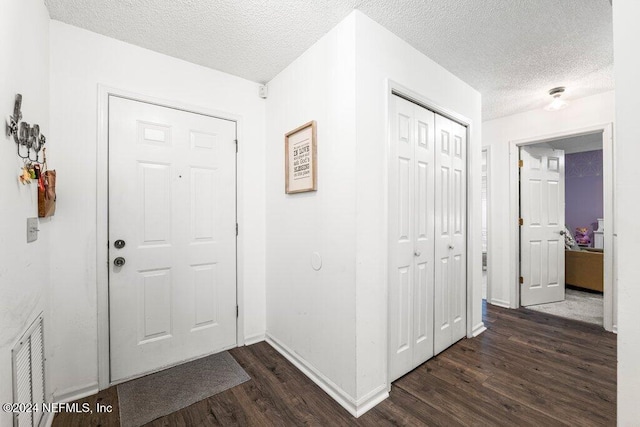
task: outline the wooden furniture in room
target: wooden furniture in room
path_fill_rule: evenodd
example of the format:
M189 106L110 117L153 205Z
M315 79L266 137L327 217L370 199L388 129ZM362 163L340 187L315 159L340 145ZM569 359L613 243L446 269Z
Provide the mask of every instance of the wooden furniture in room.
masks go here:
M603 251L594 249L587 249L578 251L568 250L565 251L565 283L574 286L596 291L603 292Z

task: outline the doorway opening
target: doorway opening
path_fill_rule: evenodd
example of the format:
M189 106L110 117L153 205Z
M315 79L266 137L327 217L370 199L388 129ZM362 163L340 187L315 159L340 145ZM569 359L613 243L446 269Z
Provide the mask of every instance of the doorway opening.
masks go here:
M613 173L610 125L587 131L530 141L514 145L518 157L518 186L517 191L518 213L518 305L534 310L603 326L608 330L613 330L613 241Z

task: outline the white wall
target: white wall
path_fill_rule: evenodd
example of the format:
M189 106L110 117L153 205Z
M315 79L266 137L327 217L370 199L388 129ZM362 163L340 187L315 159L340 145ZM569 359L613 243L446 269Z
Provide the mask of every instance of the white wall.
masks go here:
M469 297L472 301L472 313L469 320L472 329L478 332L482 329L481 304L481 218L480 213L481 141L481 96L478 92L396 36L360 12L356 12L356 89L357 137L356 172L358 193L356 221L357 241L356 273L358 390L358 399L365 399L379 388L386 385L387 377L386 361L387 357L387 278L387 215L386 171L388 167L387 150L387 126L388 120L387 79L391 79L442 108L466 117L472 122L468 154L470 163L468 173L473 178L469 187L469 205L474 215L469 218L469 233L472 243L467 250L473 267L468 273L468 278L474 287Z
M516 249L511 241L512 221L510 217L510 187L509 142L512 141L577 130L592 126L614 122L614 92L607 92L572 101L566 109L554 112L538 109L493 120L483 122L482 139L483 146L491 146L490 156L491 174L490 184L491 204L497 208L491 209L489 244L489 252L488 281L491 287L491 303L496 305L510 307L515 300L514 272L510 269Z
M480 175L480 94L360 12L355 11L269 83L267 112L267 336L309 370L353 413L360 414L386 395L387 377L386 201L387 79L393 79L445 107L473 120L470 174ZM318 121L318 192L299 195L284 195L283 137L286 132L312 119ZM473 325L481 329L481 270L480 215L471 219L471 232L475 242L470 249L476 268L469 274L475 279ZM323 258L323 269L316 273L310 266L311 252L319 252ZM480 206L480 188L478 179L471 187L472 205Z
M239 184L243 189L243 199L238 202L245 216L239 219L244 250L242 254L244 286L245 337L261 337L264 333L264 199L264 147L265 103L258 96L258 84L166 56L55 21L51 21L51 140L59 142L57 148L50 153L58 169L58 207L52 235L51 282L52 326L56 330L51 339L52 386L56 397L60 399L97 387L97 375L96 197L97 93L100 84L145 95L242 116L240 127L241 159Z
M640 407L637 402L640 396L640 314L638 307L640 300L640 264L638 260L638 241L640 241L640 227L638 227L638 212L640 212L640 198L638 192L638 184L640 177L638 162L640 155L640 121L637 116L640 109L640 83L638 76L640 61L638 57L637 40L640 40L640 28L637 21L640 14L640 2L633 0L614 0L613 5L613 16L616 98L615 102L616 112L615 130L616 140L616 162L617 184L616 188L618 245L618 290L619 294L618 329L618 390L617 405L618 426L637 426L640 419Z
M290 352L324 381L344 404L353 405L356 392L355 375L356 351L355 310L356 217L355 134L355 64L354 17L350 15L271 81L267 103L267 149L266 153L267 233L267 337ZM285 194L284 171L284 134L311 120L317 120L318 191L291 195ZM322 258L322 268L318 271L311 269L312 252L318 252Z
M0 56L2 64L0 68L0 114L2 118L0 144L0 403L13 402L12 389L11 349L24 331L40 312L46 311L47 292L49 284L49 246L52 223L55 219L41 221L39 239L32 243L26 244L26 217L37 217L37 195L35 183L25 186L19 183L18 176L22 163L17 156L14 140L5 136L4 119L13 114L15 95L20 92L23 96L22 112L24 120L31 124L37 123L48 138L49 152L55 152L60 145L51 135L49 124L49 19L48 12L41 0L0 0ZM0 425L11 425L11 414L0 412ZM52 328L45 317L45 343ZM24 23L29 22L27 31Z

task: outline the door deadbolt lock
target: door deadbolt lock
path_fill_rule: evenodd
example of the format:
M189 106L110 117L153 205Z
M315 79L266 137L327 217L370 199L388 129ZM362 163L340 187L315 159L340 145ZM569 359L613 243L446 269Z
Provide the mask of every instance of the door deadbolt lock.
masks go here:
M121 257L118 257L114 259L114 265L118 267L120 267L124 266L126 262L125 258Z
M114 243L114 247L118 249L120 249L124 248L126 243L125 242L124 240L116 240Z

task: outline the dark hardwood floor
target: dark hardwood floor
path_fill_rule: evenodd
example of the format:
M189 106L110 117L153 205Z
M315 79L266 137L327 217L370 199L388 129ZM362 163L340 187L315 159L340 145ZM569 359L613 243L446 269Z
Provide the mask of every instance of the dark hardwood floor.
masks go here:
M150 423L149 426L212 426L219 425L296 426L301 425L334 426L360 425L365 426L417 425L440 426L476 425L487 426L547 426L562 425L579 426L616 425L616 336L596 326L523 309L511 310L488 306L485 315L486 332L473 339L464 339L394 383L389 398L359 418L354 418L265 342L235 349L230 352L253 379L247 382ZM112 414L57 414L53 426L119 426L117 394L113 387L81 401L95 407L96 402L114 405Z

